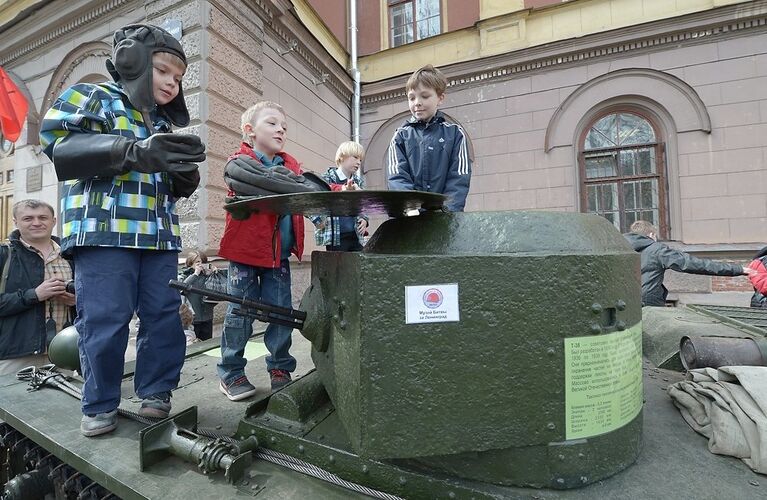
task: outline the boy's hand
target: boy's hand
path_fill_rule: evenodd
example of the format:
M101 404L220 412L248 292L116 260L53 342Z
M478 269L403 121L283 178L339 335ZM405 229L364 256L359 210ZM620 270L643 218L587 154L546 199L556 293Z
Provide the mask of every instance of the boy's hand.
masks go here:
M197 169L196 162L205 161L205 148L198 136L187 134L157 133L144 140L132 142L128 147L124 157L124 164L127 170L133 170L144 173L154 173L166 171L181 172L190 172Z

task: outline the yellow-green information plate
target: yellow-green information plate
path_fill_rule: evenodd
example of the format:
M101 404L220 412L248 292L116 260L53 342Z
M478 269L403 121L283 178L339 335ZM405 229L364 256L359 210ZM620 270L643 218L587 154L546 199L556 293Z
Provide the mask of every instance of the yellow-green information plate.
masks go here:
M641 410L643 398L642 375L641 322L626 330L604 335L569 338L564 339L565 355L565 374L566 440L585 438L606 433L622 427L633 419Z

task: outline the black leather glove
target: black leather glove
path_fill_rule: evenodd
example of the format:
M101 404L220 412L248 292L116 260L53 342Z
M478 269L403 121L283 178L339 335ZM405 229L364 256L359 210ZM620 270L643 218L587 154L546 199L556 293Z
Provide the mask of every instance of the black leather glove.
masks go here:
M196 163L205 159L204 146L198 137L193 135L160 133L143 140L133 140L118 135L71 133L55 145L52 157L59 181L100 176L114 176L123 174L130 170L148 173L163 172L191 172L198 169Z
M191 196L199 185L200 179L199 170L196 168L188 172L172 171L168 173L171 180L171 191L174 197L179 198L183 197L187 198Z
M197 169L196 162L205 161L204 146L198 136L186 134L159 133L139 141L130 141L124 152L124 164L125 170L132 170L145 173L154 173L166 171L190 172Z
M250 157L245 155L241 155L227 162L225 167L224 180L228 187L238 195L243 196L257 196L330 190L329 186L321 179L317 182L317 176L311 176L310 180L304 175L296 174L284 167L280 166L269 168Z

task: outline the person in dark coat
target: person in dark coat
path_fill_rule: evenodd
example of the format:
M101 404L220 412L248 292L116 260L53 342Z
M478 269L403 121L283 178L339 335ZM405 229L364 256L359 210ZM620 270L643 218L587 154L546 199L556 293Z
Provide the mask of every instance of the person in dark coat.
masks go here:
M188 293L187 298L194 314L193 323L194 332L197 339L202 340L207 340L212 338L213 330L213 316L215 303L204 300L204 297L196 293ZM208 264L208 260L206 255L199 251L191 251L185 261L186 267L181 274L183 281L187 284L199 287L204 287L207 278L213 271Z
M630 233L623 234L634 250L640 253L641 265L642 297L642 306L665 306L668 291L663 284L664 274L667 269L685 273L706 275L729 276L752 274L753 270L749 267L706 259L697 258L681 251L675 250L662 243L657 242L658 231L650 222L639 220L630 225Z
M3 276L0 280L0 374L10 374L29 365L39 366L48 363L46 351L53 334L74 320L75 295L66 291L66 283L73 278L74 268L73 262L62 257L58 238L51 235L56 223L53 206L38 200L21 200L13 206L13 218L16 228L9 236L9 244L0 248L0 268Z

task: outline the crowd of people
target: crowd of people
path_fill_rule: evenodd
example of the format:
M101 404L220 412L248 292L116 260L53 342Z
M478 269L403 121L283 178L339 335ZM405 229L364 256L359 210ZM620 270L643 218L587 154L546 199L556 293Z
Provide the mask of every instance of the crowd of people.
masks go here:
M41 144L63 184L61 203L61 239L51 235L56 223L54 208L37 200L19 201L12 210L16 228L0 251L0 374L12 372L23 366L45 363L46 346L56 331L73 322L79 334L79 352L83 387L81 433L86 436L105 434L116 428L125 350L134 313L139 316L134 391L142 399L140 415L165 418L170 413L172 392L178 386L187 338L212 339L214 304L192 293L182 307L182 297L166 283L178 277L178 256L182 246L176 200L192 195L199 183L198 163L206 159L205 146L196 135L172 132L171 126L186 127L190 121L181 83L188 64L181 43L168 32L155 26L139 24L124 27L114 33L113 56L107 66L115 81L97 84L79 83L65 90L46 113L40 131ZM445 98L447 79L438 69L426 65L407 79L406 90L410 116L395 132L387 152L388 187L392 190L418 190L445 194L448 211L463 211L470 185L472 165L463 128L448 121L439 109ZM302 258L304 246L304 216L255 213L243 218L228 213L218 255L228 262L228 270L213 270L202 251L188 252L182 277L189 284L204 285L213 272L222 272L228 294L288 308L292 307L290 257ZM698 259L656 241L658 232L649 222L636 221L626 238L641 257L643 306L665 306L667 291L663 285L664 270L733 276L746 273L759 284L757 306L767 303L766 249L749 267ZM277 102L261 101L248 108L241 117L242 142L228 159L287 175L301 176L301 163L285 151L288 127L286 112ZM252 321L237 313L239 306L229 302L221 331L221 358L217 366L220 391L233 402L253 396L258 390L246 377L244 350L253 332ZM361 251L368 231L368 218L361 215L346 217L312 217L317 243L332 251ZM291 383L297 360L290 353L292 328L269 323L263 336L272 391ZM359 142L344 142L337 148L335 163L322 176L335 192L365 188L360 169L365 153ZM237 186L228 181L230 197L238 195Z

